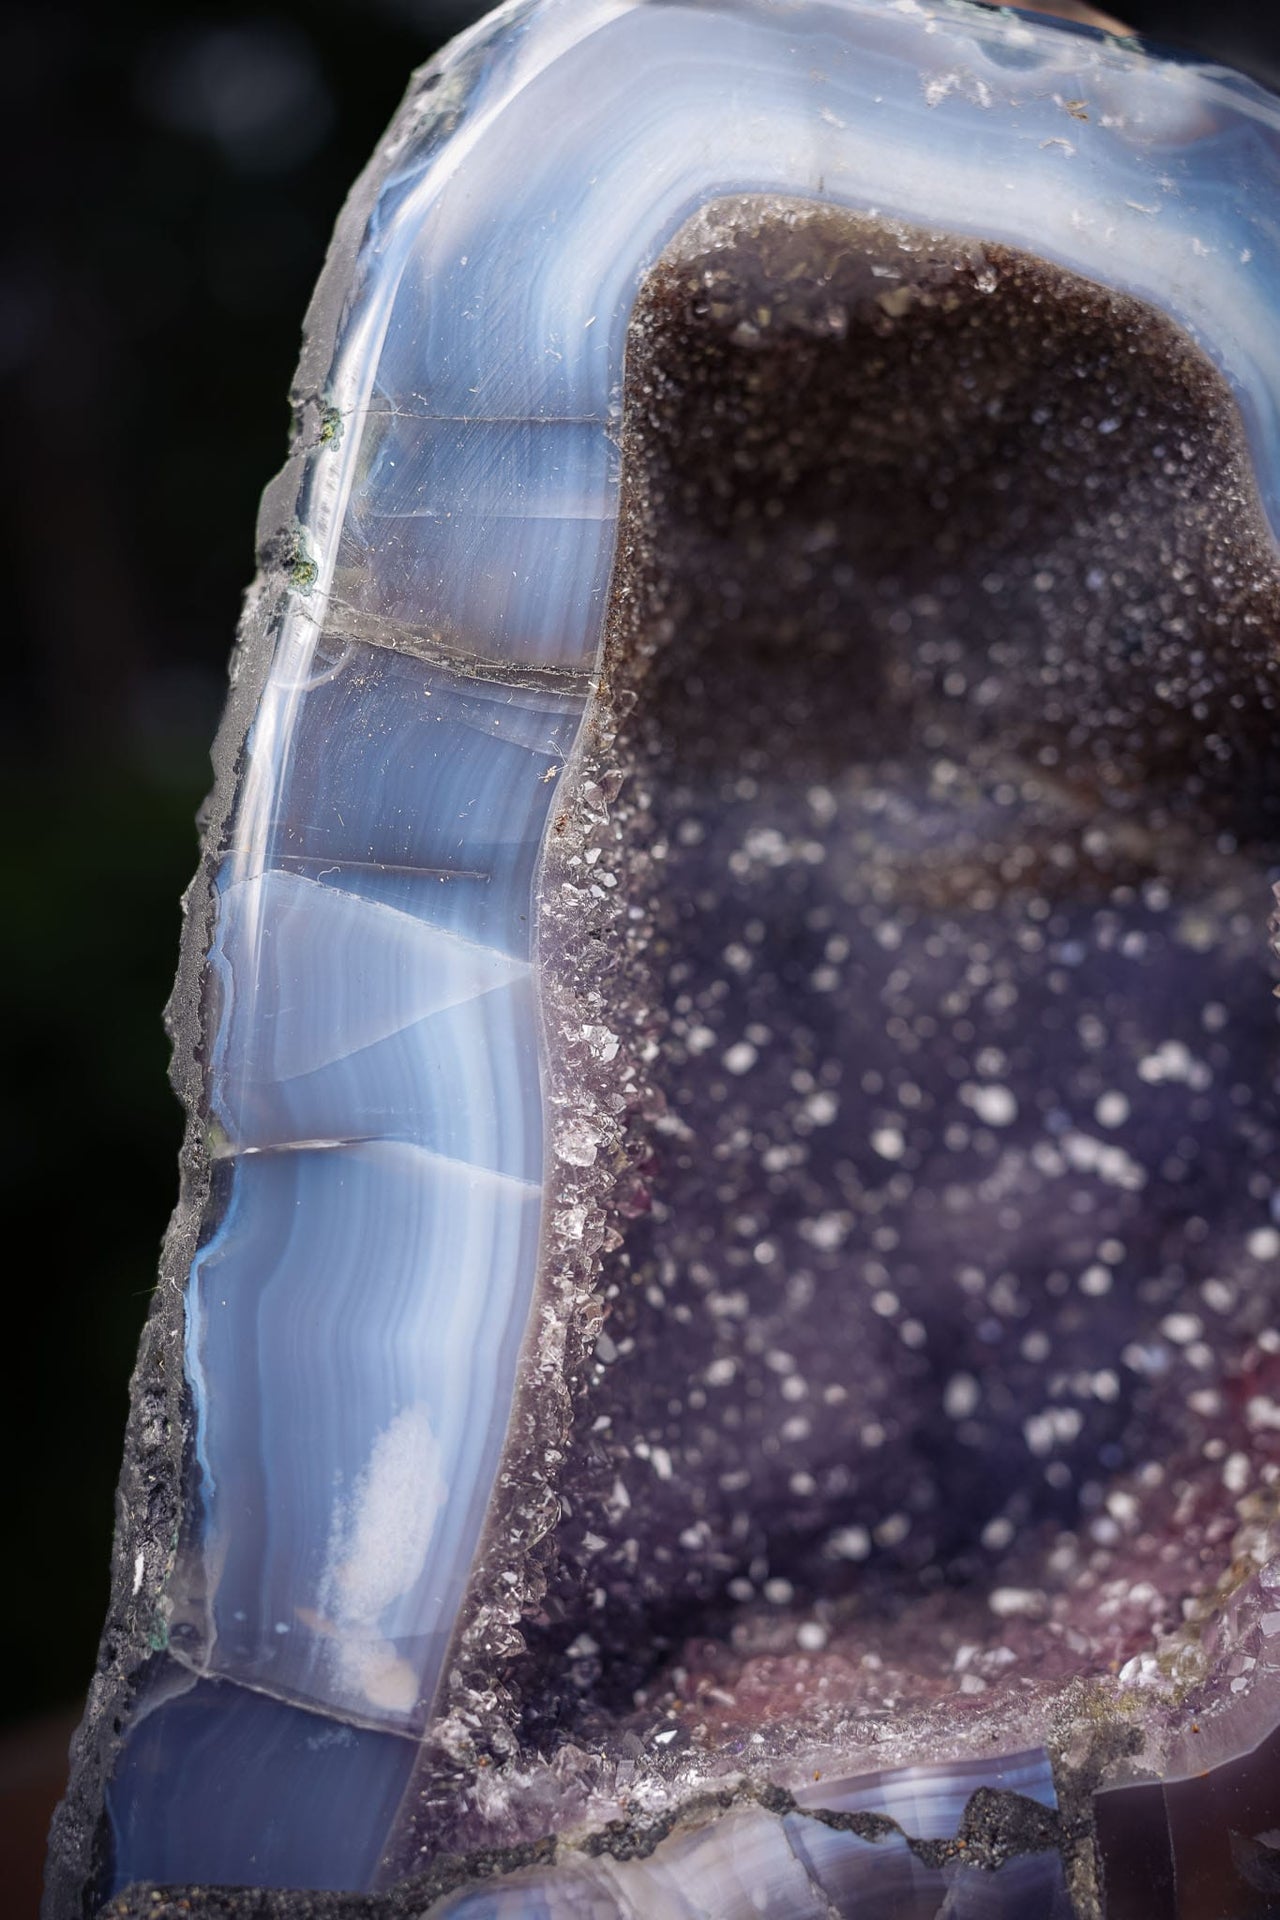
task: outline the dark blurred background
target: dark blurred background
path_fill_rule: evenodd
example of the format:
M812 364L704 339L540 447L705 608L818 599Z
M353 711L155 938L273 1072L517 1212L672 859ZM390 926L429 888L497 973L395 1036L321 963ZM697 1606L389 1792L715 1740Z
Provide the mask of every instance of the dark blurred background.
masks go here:
M0 1783L9 1811L0 1828L35 1857L104 1609L112 1504L129 1371L175 1186L179 1112L168 1089L161 1017L177 954L179 897L196 860L195 826L241 593L250 579L256 497L285 454L288 391L303 312L342 198L394 110L411 70L478 11L465 0L283 0L273 7L27 3L0 15L0 413L8 440L0 478L0 547L9 655L0 725L4 1008L0 1078L10 1334L4 1344L8 1503ZM1115 0L1111 9L1151 36L1248 68L1280 88L1280 20L1262 0ZM6 1852L0 1863L5 1912L28 1912L25 1866Z

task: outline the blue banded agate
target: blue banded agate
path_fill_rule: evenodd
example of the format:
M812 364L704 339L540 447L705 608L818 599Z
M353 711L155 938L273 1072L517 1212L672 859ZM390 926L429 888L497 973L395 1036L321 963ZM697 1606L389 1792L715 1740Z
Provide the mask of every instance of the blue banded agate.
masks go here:
M184 1296L191 1467L181 1536L156 1609L155 1646L107 1793L114 1890L142 1881L379 1891L404 1872L413 1789L452 1686L449 1662L491 1528L506 1439L532 1367L556 1230L548 1209L553 1143L538 885L565 778L596 708L618 520L623 360L638 289L671 242L711 208L783 196L1014 247L1150 303L1197 340L1237 394L1267 512L1280 524L1279 108L1237 77L1155 58L1131 44L956 4L641 4L636 0L544 0L505 8L421 76L352 204L319 303L308 380L325 429L300 447L270 508L288 535L293 569L241 664L254 693L210 866L200 993L202 1087L193 1120L204 1186ZM744 1902L763 1886L779 1910L994 1915L1066 1914L1060 1858L1030 1853L992 1871L931 1864L909 1842L950 1841L978 1788L1054 1805L1046 1747L982 1761L963 1737L927 1761L801 1792L785 1817L745 1807L661 1843L644 1862L574 1857L444 1899L441 1914L712 1913L738 1848ZM896 1822L878 1838L821 1820L825 1812ZM507 1547L511 1586L525 1578L522 1542Z
M974 1920L1069 1920L1061 1857L1054 1851L1026 1855L993 1870L966 1865L962 1850L941 1861L920 1856L909 1841L952 1841L960 1824L968 1795L977 1785L995 1786L1052 1809L1057 1802L1047 1756L1041 1751L954 1767L903 1769L801 1790L793 1810L778 1814L747 1805L664 1840L645 1858L615 1862L606 1854L588 1860L568 1852L554 1867L530 1869L447 1899L435 1910L443 1920L553 1920L556 1915L616 1915L621 1920L693 1920L710 1912L734 1920L758 1913L787 1915L789 1920L827 1920L832 1911L892 1920L934 1920L939 1913ZM806 1808L828 1815L871 1815L885 1824L874 1833L824 1821Z
M531 981L531 881L541 830L580 705L555 694L457 686L410 655L346 643L304 676L270 682L248 740L247 806L253 806L259 744L290 739L282 775L264 802L263 842L234 844L219 873L210 966L209 1125L219 1176L218 1221L193 1263L188 1302L187 1370L194 1391L197 1480L190 1539L170 1587L172 1651L196 1667L385 1727L418 1728L433 1695L495 1471L538 1251L542 1149L536 1006Z
M573 1856L551 1868L527 1870L446 1900L432 1911L442 1920L605 1920L696 1920L713 1913L720 1920L747 1920L760 1912L793 1920L828 1920L832 1912L880 1920L1060 1920L1070 1920L1061 1859L1056 1853L1030 1855L989 1870L952 1859L941 1865L921 1861L901 1834L885 1833L874 1839L794 1812L779 1818L755 1808L740 1808L660 1844L648 1858L615 1862L607 1854L591 1859Z

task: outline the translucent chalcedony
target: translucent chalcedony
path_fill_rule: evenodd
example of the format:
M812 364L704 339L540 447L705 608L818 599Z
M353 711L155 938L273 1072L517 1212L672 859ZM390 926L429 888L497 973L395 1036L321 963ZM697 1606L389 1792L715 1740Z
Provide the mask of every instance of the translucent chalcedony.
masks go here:
M807 199L1016 246L1159 307L1198 339L1238 393L1268 511L1280 519L1280 240L1280 110L1240 78L1150 56L1132 43L964 5L541 0L504 9L426 70L351 202L314 309L301 386L323 428L299 451L269 501L268 534L288 530L291 571L274 612L246 641L225 823L212 854L203 995L197 1240L184 1286L191 1467L182 1537L156 1613L155 1643L106 1792L113 1889L139 1881L376 1890L398 1877L400 1824L489 1512L538 1276L547 1135L537 974L536 875L561 776L591 706L613 556L624 343L639 283L683 223L710 203L745 195ZM799 1813L735 1812L745 1847L760 1844L806 1899L860 1897L864 1851L896 1913L934 1896L957 1915L1060 1911L1057 1858L1012 1863L1005 1905L997 1876L916 1888L926 1870L900 1840L876 1844ZM543 1876L446 1902L448 1913L655 1912L664 1872L691 1914L723 1910L699 1893L696 1831L675 1864L579 1865L580 1894ZM953 1836L974 1787L1005 1784L1010 1756L968 1768L937 1755L932 1811L920 1811L917 1774L876 1776L857 1802L921 1842ZM1018 1790L1051 1806L1048 1762L1037 1754Z

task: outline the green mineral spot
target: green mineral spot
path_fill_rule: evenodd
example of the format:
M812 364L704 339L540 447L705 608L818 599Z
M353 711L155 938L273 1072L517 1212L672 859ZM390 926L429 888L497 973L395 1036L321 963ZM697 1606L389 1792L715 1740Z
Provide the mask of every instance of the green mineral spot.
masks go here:
M290 584L299 591L305 593L310 591L318 578L318 568L308 551L303 536L299 533L295 545L289 572Z

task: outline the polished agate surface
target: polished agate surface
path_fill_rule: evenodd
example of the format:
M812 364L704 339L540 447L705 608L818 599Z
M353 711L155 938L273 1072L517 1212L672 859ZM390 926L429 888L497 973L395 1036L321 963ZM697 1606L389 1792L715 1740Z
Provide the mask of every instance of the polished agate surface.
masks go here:
M1276 523L1280 518L1280 111L1251 83L1093 32L959 4L538 2L504 8L423 72L347 209L307 327L295 455L269 495L172 1020L190 1129L163 1282L135 1388L111 1621L51 1866L50 1913L158 1911L147 1886L305 1891L377 1895L412 1880L416 1911L451 1914L995 1916L1199 1919L1229 1875L1241 1920L1270 1910L1280 1798L1264 1745L1280 1722L1280 1562L1272 1525L1280 1413L1277 1043L1266 922L1280 855Z

